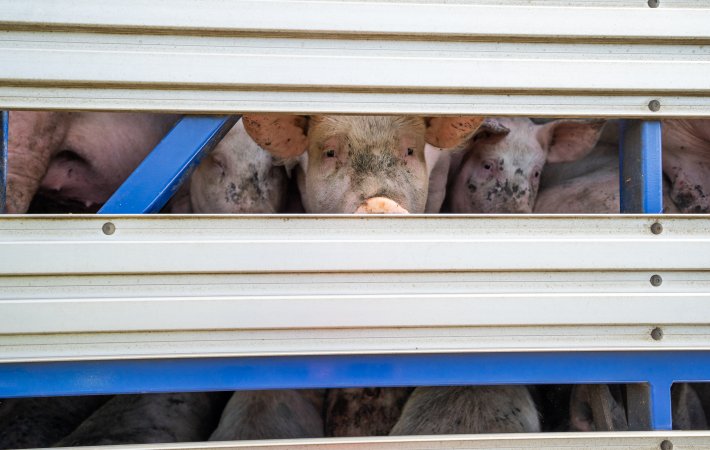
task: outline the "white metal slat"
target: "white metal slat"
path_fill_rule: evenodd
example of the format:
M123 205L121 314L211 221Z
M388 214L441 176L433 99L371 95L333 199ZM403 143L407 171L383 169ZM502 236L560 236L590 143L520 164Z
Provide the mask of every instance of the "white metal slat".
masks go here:
M701 216L662 217L666 232L661 235L651 234L650 225L662 216L642 216L632 219L609 216L478 216L446 216L426 217L413 215L401 218L339 216L293 216L189 217L167 216L131 217L89 216L79 219L75 216L60 220L21 219L0 219L0 247L8 257L0 260L0 271L7 275L145 273L173 273L419 271L471 271L513 270L517 271L630 270L707 270L709 248L707 217ZM116 231L107 237L101 230L105 221L113 221Z
M710 326L706 322L710 312L709 219L701 216L662 217L664 232L656 236L649 231L657 217L468 217L280 217L73 217L58 219L29 218L0 220L0 251L8 257L0 261L0 329L4 360L31 360L225 355L386 353L590 349L708 349ZM667 336L661 343L650 338L650 329L662 325ZM116 225L112 236L99 231L107 219ZM275 274L269 264L286 260L285 272ZM662 286L651 286L650 276L661 274ZM558 254L540 267L545 252ZM572 251L586 241L584 256ZM239 242L251 242L248 255ZM610 254L631 256L615 260ZM320 254L310 250L320 244ZM419 250L429 248L425 258Z
M539 37L554 40L573 37L650 39L708 40L710 36L707 26L710 3L706 1L686 2L684 8L666 8L666 4L683 4L682 2L664 1L663 8L650 8L642 1L621 1L598 6L600 2L534 2L515 0L456 2L445 0L414 1L290 0L163 0L131 0L119 3L126 8L114 8L119 5L114 0L31 0L21 3L4 0L0 2L3 12L2 22L20 28L32 23L44 27L55 26L85 28L143 29L182 30L201 30L208 34L216 32L296 33L414 35L434 36L485 37L494 36Z
M675 2L676 8L649 8L643 4L627 2L617 7L590 7L589 2L568 2L551 7L513 1L499 3L301 1L239 2L151 2L136 0L116 11L110 2L5 2L0 25L0 56L5 63L0 70L0 106L14 108L185 110L195 112L261 111L383 113L646 116L658 115L647 108L650 99L660 99L664 116L708 116L710 56L706 23L710 22L710 2Z

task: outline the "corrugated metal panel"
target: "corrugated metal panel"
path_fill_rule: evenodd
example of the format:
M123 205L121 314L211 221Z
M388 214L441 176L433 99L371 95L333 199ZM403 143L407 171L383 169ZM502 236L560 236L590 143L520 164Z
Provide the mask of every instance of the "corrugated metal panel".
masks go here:
M710 220L706 216L542 217L400 217L307 216L183 217L175 216L75 217L51 218L32 217L0 219L0 272L0 329L4 360L29 360L229 355L395 353L423 352L656 349L709 349L710 279ZM654 341L649 334L655 326L664 326L664 340ZM655 236L649 226L660 219L664 232ZM108 219L114 226L110 235L101 230ZM662 277L660 287L650 283L653 275Z
M195 112L261 111L379 113L480 114L626 116L710 116L710 31L710 2L663 2L661 8L649 8L646 2L595 3L583 2L503 2L267 1L158 2L137 0L117 6L112 1L42 1L14 2L6 0L0 3L4 15L0 19L0 107L16 108L181 110ZM647 106L652 98L661 101L661 111L652 113Z

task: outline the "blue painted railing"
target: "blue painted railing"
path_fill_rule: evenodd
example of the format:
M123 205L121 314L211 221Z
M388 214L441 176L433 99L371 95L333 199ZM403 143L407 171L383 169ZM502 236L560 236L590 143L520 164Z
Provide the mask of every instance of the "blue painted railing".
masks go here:
M693 382L706 381L710 372L710 351L663 351L621 352L552 352L376 355L244 357L27 363L0 364L0 397L48 396L148 392L215 391L292 388L464 385L612 383L648 383L651 394L651 425L656 430L671 430L671 411L670 388L674 382Z
M658 214L663 212L661 123L660 121L622 121L619 143L620 151L620 213L643 213Z

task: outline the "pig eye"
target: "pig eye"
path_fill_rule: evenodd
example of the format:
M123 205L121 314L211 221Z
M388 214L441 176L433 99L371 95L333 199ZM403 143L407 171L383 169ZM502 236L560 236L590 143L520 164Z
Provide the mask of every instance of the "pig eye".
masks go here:
M325 153L327 157L331 158L334 157L335 157L335 150L333 149L328 149Z
M412 156L414 153L414 149L410 147L411 148L407 148L407 156Z
M534 176L534 178L538 178L540 176L540 172L539 171L535 171Z
M483 164L483 168L486 170L491 170L492 168L492 167L491 163L487 162L484 162Z

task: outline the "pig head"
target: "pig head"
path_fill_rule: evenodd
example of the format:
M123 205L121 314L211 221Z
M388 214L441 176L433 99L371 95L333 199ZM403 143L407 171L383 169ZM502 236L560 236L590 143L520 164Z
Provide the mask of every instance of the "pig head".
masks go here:
M298 175L299 185L305 210L311 213L421 213L425 211L430 171L434 168L425 155L425 142L440 148L457 146L473 133L484 120L479 117L454 117L428 118L397 116L318 116L244 115L245 129L258 144L279 159L297 161L300 168Z
M559 162L577 160L592 150L600 136L604 120L557 120L540 125L526 118L502 118L498 119L487 119L474 136L456 151L452 157L447 198L447 209L456 213L531 213L535 202L542 170L546 162Z
M247 134L240 119L209 155L201 163L192 175L190 182L190 196L191 212L200 213L282 213L286 199L288 184L288 179L285 168L275 165L270 154L258 146Z

